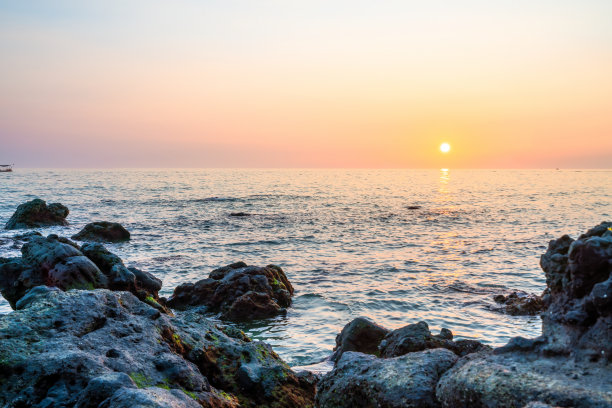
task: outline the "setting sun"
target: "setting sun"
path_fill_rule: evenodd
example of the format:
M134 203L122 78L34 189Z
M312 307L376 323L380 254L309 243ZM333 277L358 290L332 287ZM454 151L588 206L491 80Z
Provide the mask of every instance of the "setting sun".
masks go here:
M451 147L448 143L442 143L440 146L440 151L443 153L448 153L450 151Z

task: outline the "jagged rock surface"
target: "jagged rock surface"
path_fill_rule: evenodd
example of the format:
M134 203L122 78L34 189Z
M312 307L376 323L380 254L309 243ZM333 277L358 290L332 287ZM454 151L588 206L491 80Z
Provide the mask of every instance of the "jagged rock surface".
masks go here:
M280 267L271 264L266 267L248 266L243 262L239 262L215 270L210 273L209 278L201 280L195 283L186 283L175 288L173 295L167 302L170 307L178 309L185 309L191 306L206 306L210 312L221 312L222 318L234 320L244 320L271 317L280 313L291 304L291 297L294 291L293 287Z
M47 237L32 235L21 249L22 257L0 260L0 291L14 309L18 300L24 296L31 288L41 285L57 287L63 290L80 289L109 288L115 290L129 290L143 300L147 299L160 307L157 293L161 287L161 281L152 275L133 268L126 268L120 258L109 252L101 244L87 244L80 248L73 241L52 234Z
M506 346L496 349L493 354L472 355L463 359L442 377L437 389L438 399L447 407L519 407L535 401L556 406L583 408L592 407L612 407L612 310L612 229L612 223L601 223L575 240L566 235L549 243L548 250L541 256L541 265L546 275L547 288L542 299L547 308L543 315L543 335L534 339L514 338Z
M313 404L314 386L298 378L266 344L251 341L239 331L218 326L198 314L171 317L140 301L129 292L114 292L107 290L73 290L65 293L56 288L40 286L31 290L18 302L16 311L0 318L0 406L15 407L163 407L307 407Z

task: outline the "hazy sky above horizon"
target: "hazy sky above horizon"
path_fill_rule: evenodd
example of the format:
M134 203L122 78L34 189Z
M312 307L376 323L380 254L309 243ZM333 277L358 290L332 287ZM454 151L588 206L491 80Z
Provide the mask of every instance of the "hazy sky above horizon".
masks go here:
M532 167L612 168L612 0L524 0L409 1L317 0L194 0L158 1L132 0L88 1L64 0L0 1L0 162L13 162L22 167L457 167L471 168ZM451 153L443 156L437 148L444 141L452 145Z

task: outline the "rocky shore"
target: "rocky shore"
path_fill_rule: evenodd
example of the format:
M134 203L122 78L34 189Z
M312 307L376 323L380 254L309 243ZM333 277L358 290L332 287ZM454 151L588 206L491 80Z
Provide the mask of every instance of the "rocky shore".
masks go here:
M0 317L0 407L442 407L612 407L612 223L601 223L575 240L567 236L551 241L540 262L548 285L541 297L517 293L496 299L511 314L535 314L542 309L543 333L536 339L514 338L507 345L495 349L473 340L456 340L448 328L434 335L425 321L390 330L362 317L348 323L336 339L336 348L328 360L334 369L323 375L293 370L265 343L249 339L244 333L217 320L251 320L275 315L290 307L294 290L283 270L277 266L256 267L239 262L212 271L205 280L179 285L168 300L158 295L163 283L150 273L130 267L98 241L123 240L127 235L111 223L83 229L82 245L57 235L20 234L21 258L0 258L0 291L15 311ZM9 223L13 228L31 228L50 221L63 226L69 210L59 204L46 205L41 199L21 205ZM99 233L107 227L119 233Z

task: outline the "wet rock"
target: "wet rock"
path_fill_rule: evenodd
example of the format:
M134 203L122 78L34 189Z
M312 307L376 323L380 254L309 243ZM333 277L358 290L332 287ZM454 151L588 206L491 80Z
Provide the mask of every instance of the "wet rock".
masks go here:
M21 234L16 235L12 238L18 241L27 242L33 238L36 237L42 237L41 233L37 231L29 231L28 232Z
M121 259L116 255L107 250L101 243L85 243L81 248L82 253L95 263L98 267L108 278L108 288L112 290L126 290L135 294L140 300L147 301L157 308L159 305L160 300L158 293L162 286L162 281L149 273L132 267L126 267Z
M551 241L547 251L541 258L541 265L546 275L547 287L541 299L547 308L542 315L543 325L542 336L534 339L514 338L508 344L489 353L472 354L462 359L441 378L437 391L438 398L446 407L491 407L524 406L534 401L554 406L591 407L612 407L612 394L609 389L612 382L612 307L609 300L612 268L612 223L601 223L575 240L567 236Z
M400 356L405 354L429 349L444 348L452 351L459 356L481 351L490 350L490 347L474 340L465 340L453 341L453 336L451 331L447 329L442 329L440 335L432 335L426 322L422 321L417 323L406 326L388 333L379 344L380 356L386 358Z
M243 261L214 270L210 273L209 278L201 280L195 283L186 283L175 288L173 295L168 301L168 305L173 308L182 309L192 306L205 305L210 312L220 312L223 318L235 320L253 319L271 317L283 311L283 308L290 306L293 287L280 267L273 265L265 267L247 266Z
M30 289L39 285L55 286L63 290L76 289L92 289L98 287L104 287L108 284L106 276L98 269L96 265L71 244L61 240L54 234L46 238L34 236L22 247L22 258L13 258L0 265L0 291L14 309L17 301Z
M383 408L418 407L439 407L435 393L437 381L443 373L455 364L458 358L453 352L443 349L436 349L410 353L399 357L384 359L357 352L344 352L338 361L335 368L320 381L316 400L317 406L326 408L379 407Z
M95 222L87 224L81 231L71 237L73 239L81 241L104 242L120 242L130 240L130 233L121 224L117 223L102 221L104 222Z
M41 285L56 287L63 290L80 289L109 288L113 290L127 290L135 294L142 300L152 304L161 310L166 311L159 303L158 292L161 288L161 281L152 275L134 268L126 268L120 258L108 251L101 244L87 244L80 248L72 241L52 234L45 238L33 235L21 249L22 257L7 259L0 263L0 291L14 309L19 299L25 295L31 288Z
M184 316L171 317L140 301L129 292L114 292L107 290L77 290L64 292L56 288L40 286L31 290L20 300L16 311L0 317L0 406L23 407L144 407L307 407L313 404L314 386L300 380L265 343L252 342L241 333L215 325L200 314L187 312Z
M235 217L246 217L251 215L251 214L244 212L234 212L230 213L230 216Z
M15 212L6 224L4 229L17 229L36 228L60 225L68 225L66 218L69 213L68 208L58 203L54 203L47 205L45 201L40 199L35 199L18 206Z
M252 341L239 330L224 327L216 328L212 326L207 318L196 310L178 313L174 322L176 331L180 334L186 358L196 364L202 373L206 373L211 385L237 396L245 406L298 407L307 407L313 405L315 386L309 379L296 374L278 356L267 343L256 341Z
M334 362L338 360L344 352L351 351L356 351L367 354L380 355L378 347L383 338L389 333L389 330L379 325L364 317L358 317L346 325L336 337L336 346L333 354L331 358Z
M494 300L502 306L501 310L511 315L537 315L545 308L541 296L520 291L515 291L506 296L502 294L494 296Z

